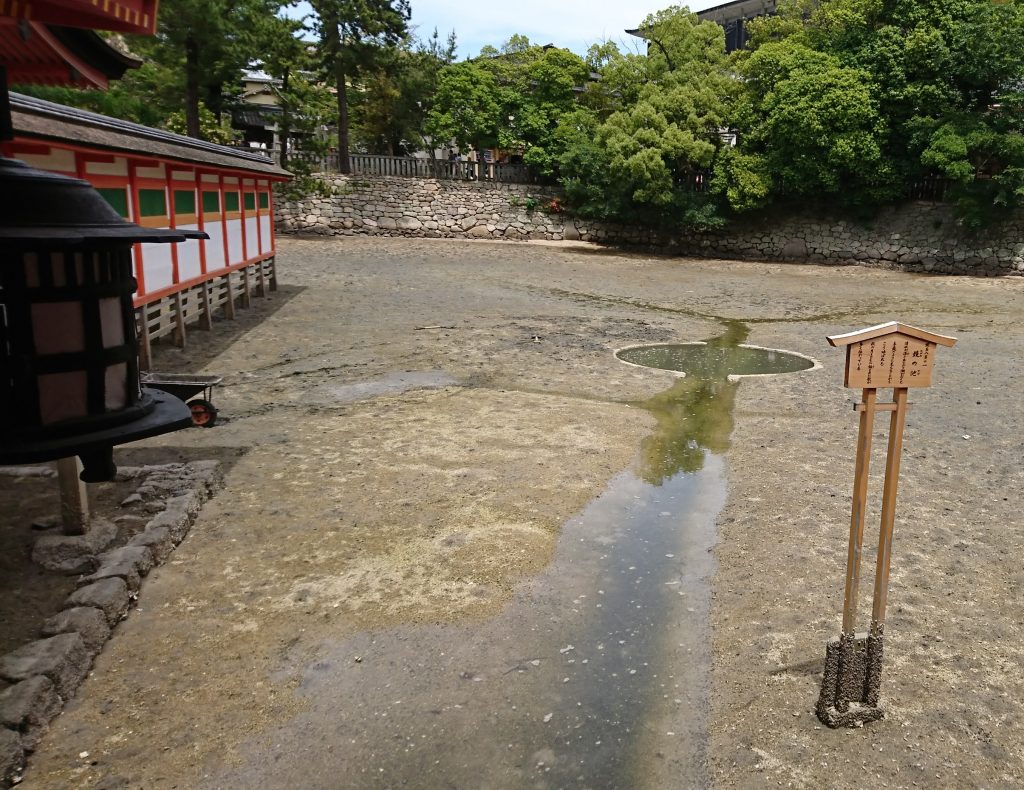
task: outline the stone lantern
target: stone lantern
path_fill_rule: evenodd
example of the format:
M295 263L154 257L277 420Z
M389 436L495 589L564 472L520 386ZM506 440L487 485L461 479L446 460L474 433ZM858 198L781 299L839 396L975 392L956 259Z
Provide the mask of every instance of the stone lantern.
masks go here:
M0 463L35 463L77 455L83 461L82 481L95 482L112 479L116 471L112 456L112 446L189 427L191 412L180 400L161 392L145 390L140 385L133 300L132 245L137 242L170 243L207 236L202 232L144 228L124 221L88 182L32 168L19 161L0 157Z

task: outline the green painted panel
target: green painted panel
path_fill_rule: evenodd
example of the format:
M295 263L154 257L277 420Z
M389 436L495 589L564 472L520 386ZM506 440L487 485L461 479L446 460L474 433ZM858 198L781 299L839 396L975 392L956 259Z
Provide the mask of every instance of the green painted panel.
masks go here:
M256 201L255 194L247 191L244 195L244 205L246 211L254 211L256 208Z
M129 216L127 192L125 188L99 188L98 191L105 200L117 211L119 215L125 218Z
M239 197L237 192L225 192L224 196L225 200L225 212L235 212L239 211Z
M166 192L162 189L139 189L140 216L145 217L166 217L167 213Z
M259 195L259 206L261 209L265 209L269 208L269 193L261 192Z
M196 201L195 192L191 190L187 191L176 190L174 193L174 208L176 214L196 214Z
M220 213L220 206L219 193L215 191L202 191L202 208L205 213Z

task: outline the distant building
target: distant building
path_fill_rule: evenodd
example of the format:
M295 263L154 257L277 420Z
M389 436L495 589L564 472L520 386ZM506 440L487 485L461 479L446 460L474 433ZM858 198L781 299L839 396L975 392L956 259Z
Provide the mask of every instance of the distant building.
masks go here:
M745 23L762 16L768 16L776 14L776 0L735 0L696 13L699 20L715 22L725 29L726 51L730 52L744 48L749 38ZM629 34L646 40L643 29L637 28L624 31Z
M232 127L241 132L243 144L265 151L275 151L279 149L279 125L282 113L278 96L274 89L280 86L280 82L261 71L245 71L242 76L242 91L241 100L244 105L232 111Z
M724 28L726 36L726 51L730 52L744 48L749 38L746 27L747 22L758 17L774 15L776 11L776 0L735 0L696 13L701 21L714 21Z

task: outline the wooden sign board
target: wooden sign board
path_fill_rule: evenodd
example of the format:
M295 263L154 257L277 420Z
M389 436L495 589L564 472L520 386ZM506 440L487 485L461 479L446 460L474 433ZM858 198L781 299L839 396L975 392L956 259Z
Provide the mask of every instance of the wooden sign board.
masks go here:
M829 344L838 347L845 346L847 352L844 385L850 388L902 388L927 387L931 385L937 345L952 346L956 340L897 322L891 322L855 332L828 337Z

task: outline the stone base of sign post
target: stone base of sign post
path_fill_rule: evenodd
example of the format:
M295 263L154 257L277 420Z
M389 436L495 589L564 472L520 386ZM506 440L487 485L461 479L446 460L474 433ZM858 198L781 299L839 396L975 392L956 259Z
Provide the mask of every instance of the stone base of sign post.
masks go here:
M826 646L826 660L823 675L823 683L816 710L819 719L829 727L855 727L884 718L885 711L879 700L884 637L859 633L854 635L845 635L829 640Z

